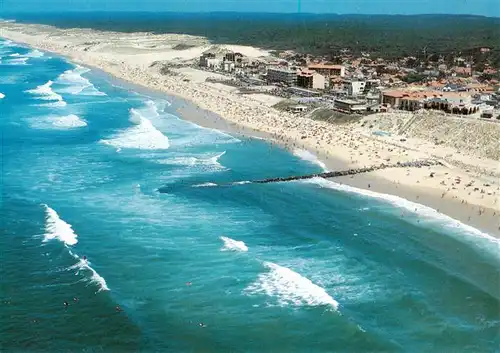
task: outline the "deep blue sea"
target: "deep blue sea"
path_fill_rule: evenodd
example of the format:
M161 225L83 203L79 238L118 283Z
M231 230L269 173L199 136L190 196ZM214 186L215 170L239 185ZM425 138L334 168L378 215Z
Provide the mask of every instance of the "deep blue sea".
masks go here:
M200 127L177 116L178 99L134 92L133 87L120 87L104 75L52 55L0 40L1 215L0 232L0 352L499 352L500 342L500 258L498 241L430 209L399 198L356 189L324 180L259 185L243 183L230 187L213 186L223 183L322 171L321 163L305 151L290 153L267 142Z

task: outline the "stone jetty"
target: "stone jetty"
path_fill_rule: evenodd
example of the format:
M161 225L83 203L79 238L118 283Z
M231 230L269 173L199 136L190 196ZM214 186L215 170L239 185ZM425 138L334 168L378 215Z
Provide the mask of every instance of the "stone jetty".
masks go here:
M356 168L340 171L335 171L312 174L295 176L269 178L250 181L236 181L225 183L217 184L209 182L195 185L191 185L191 187L224 187L248 184L262 184L284 182L316 178L316 177L323 178L331 178L366 173L378 170L390 168L418 168L431 166L442 165L441 162L434 160L422 160L418 161L400 162L390 164L381 163L383 164L373 166ZM159 192L164 193L168 193L173 191L173 186L166 186L158 189Z
M219 184L218 186L236 185L246 183L256 183L261 184L292 181L297 180L310 179L318 177L321 178L332 178L336 177L360 174L388 168L408 168L406 167L418 168L436 165L441 165L441 162L434 160L422 160L420 161L399 162L392 164L387 164L383 163L379 165L350 169L342 171L335 171L312 174L306 175L283 177L270 178L258 180L241 182L242 181L223 184Z

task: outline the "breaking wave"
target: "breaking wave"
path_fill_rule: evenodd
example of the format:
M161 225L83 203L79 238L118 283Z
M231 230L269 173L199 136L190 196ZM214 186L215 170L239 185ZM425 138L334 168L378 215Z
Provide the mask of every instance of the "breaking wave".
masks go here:
M256 281L248 286L244 291L250 294L264 294L277 299L278 305L283 306L289 305L304 306L328 306L336 310L338 307L338 302L329 295L325 290L299 274L285 267L283 267L271 262L263 262L268 271L259 275Z
M2 93L0 93L0 99L6 98L4 97L6 96Z
M385 201L399 208L403 208L411 212L416 213L431 222L450 230L465 232L484 239L498 246L500 243L500 239L494 237L479 230L441 213L430 207L410 201L400 197L392 195L374 192L375 191L366 190L335 182L321 178L313 178L313 179L301 181L304 183L309 183L317 185L321 187L357 194ZM450 232L450 234L455 234L455 232Z
M217 186L217 184L209 182L200 184L193 185L191 186L196 188L200 187L210 187Z
M66 105L66 102L64 102L63 97L52 90L53 81L49 80L48 82L42 85L38 86L34 89L28 90L25 92L37 96L36 98L42 100L46 100L60 102L59 104L64 105Z
M103 291L108 291L110 290L104 278L97 273L90 265L90 262L86 259L81 258L77 255L70 251L70 253L78 262L72 266L67 269L70 270L77 270L76 274L80 274L80 272L90 272L90 278L87 280L89 283L97 285L99 287L98 292Z
M106 94L98 90L89 80L81 75L91 70L78 65L75 69L74 69L68 70L63 73L56 79L55 83L65 86L57 91L70 94L77 95L100 96L105 96Z
M219 159L227 152L225 151L212 157L206 158L200 158L189 156L191 157L177 157L169 159L163 160L158 161L158 163L163 164L173 165L194 166L199 166L197 165L206 166L211 166L217 168L223 168L219 161Z
M46 220L45 227L44 242L56 239L63 242L67 246L71 246L77 244L77 234L73 231L72 226L60 218L56 211L51 208L47 205L43 205L45 208L45 222Z
M127 129L126 130L115 135L110 139L100 141L100 142L114 147L121 148L148 149L148 150L159 149L168 149L170 145L169 142L168 137L161 132L143 115L145 111L132 108L130 111L130 121L136 125Z
M325 172L328 171L328 170L325 164L317 158L317 156L306 150L299 149L295 149L293 152L294 155L301 159L317 165L321 167Z
M28 58L26 57L16 57L14 58L0 61L4 65L16 66L23 65L27 65Z
M82 119L76 115L72 114L64 116L49 116L31 119L30 118L31 127L39 129L70 129L79 128L87 126L87 123Z
M238 241L221 235L220 239L224 242L224 247L220 250L225 251L233 251L246 252L248 251L248 247L246 245L243 241Z

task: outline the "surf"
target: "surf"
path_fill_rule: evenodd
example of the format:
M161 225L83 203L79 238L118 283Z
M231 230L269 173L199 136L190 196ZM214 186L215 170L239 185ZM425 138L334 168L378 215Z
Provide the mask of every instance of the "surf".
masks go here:
M45 230L43 242L47 242L54 239L58 240L62 242L67 246L73 246L78 242L77 235L72 228L70 224L61 219L57 212L45 204L43 206L45 209Z
M35 89L31 89L24 92L34 95L35 97L36 95L36 99L61 102L59 103L65 105L65 103L62 96L53 91L52 86L54 82L50 80L45 83L45 84L37 86Z
M259 274L257 280L246 288L245 292L252 295L259 294L263 294L276 299L279 306L285 306L289 305L300 306L327 306L336 311L339 305L337 301L330 296L323 288L315 284L307 278L290 269L271 262L264 262L267 272Z
M164 149L168 149L170 145L168 137L156 128L149 119L145 117L141 111L133 108L130 111L130 116L129 121L136 125L116 134L109 139L104 139L100 140L100 143L118 148L143 149L149 150Z
M87 126L87 122L76 115L71 114L63 116L51 115L43 117L35 118L30 119L30 124L32 128L41 129L58 129L62 130L69 129L81 128Z
M319 165L317 166L321 167L324 172L327 172L328 170L325 164L320 160L315 155L310 152L306 150L299 149L295 149L293 152L294 155L299 158L312 164Z
M371 198L381 200L388 203L397 208L401 208L418 215L422 217L430 223L433 223L446 229L448 234L456 234L457 230L464 234L468 234L485 240L494 244L497 248L500 244L500 239L496 238L473 227L463 223L453 218L441 213L430 207L410 201L406 199L397 196L375 192L370 190L366 190L339 183L321 178L308 179L300 182L304 183L313 184L323 188L327 188L348 193L352 193ZM491 252L491 249L488 247L487 251Z
M65 71L60 75L58 77L55 81L56 84L65 86L57 91L74 95L101 96L107 96L104 92L99 91L88 79L82 76L84 74L91 70L78 65L75 69Z
M87 280L88 283L96 285L99 288L97 292L104 291L110 291L110 290L104 278L98 274L96 270L90 266L90 262L86 259L83 259L74 253L70 251L70 253L78 262L68 268L68 270L77 270L76 275L80 274L80 272L90 272L90 276Z
M222 251L230 251L247 252L248 248L244 242L242 241L235 240L228 237L222 236L219 238L223 241L224 245L221 250Z

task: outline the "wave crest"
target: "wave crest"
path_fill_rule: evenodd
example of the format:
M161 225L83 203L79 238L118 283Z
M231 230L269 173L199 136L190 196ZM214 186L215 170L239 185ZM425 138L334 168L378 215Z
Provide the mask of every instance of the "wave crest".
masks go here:
M339 304L325 290L299 274L285 267L283 267L271 262L264 262L265 267L270 271L259 275L257 280L245 289L246 292L252 294L265 294L271 297L277 298L278 304L282 306L290 305L305 306L328 306L336 310Z
M233 251L246 252L248 251L248 247L246 245L243 241L238 241L221 235L220 239L224 242L224 247L220 250L225 251Z
M115 147L120 148L147 149L149 150L158 149L168 149L170 146L169 139L151 123L151 121L144 116L145 112L144 111L132 108L130 111L130 121L136 125L129 128L115 135L110 139L105 139L100 141L101 143Z
M80 274L80 271L86 272L90 272L90 277L87 282L97 285L99 289L97 292L104 291L108 291L110 290L104 278L97 273L90 265L90 261L82 259L77 255L70 251L70 253L78 262L72 266L69 267L68 270L77 270L76 274Z
M62 241L65 245L69 246L74 245L78 242L77 235L73 230L71 225L60 218L56 211L51 208L47 205L43 205L45 208L45 214L46 212L45 221L46 219L45 227L44 242L46 242L55 239Z
M57 91L74 95L101 96L105 96L106 94L100 91L86 78L81 75L91 70L80 66L78 66L74 69L68 70L63 73L56 79L55 83L66 86Z

